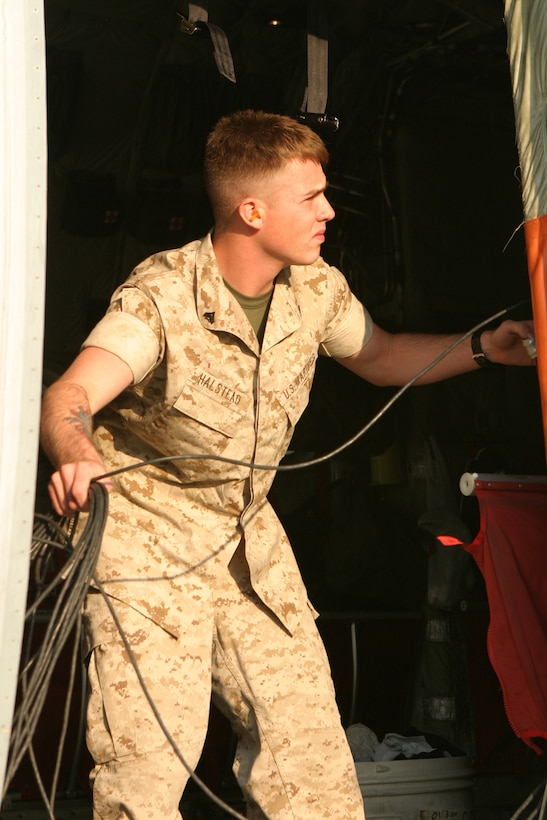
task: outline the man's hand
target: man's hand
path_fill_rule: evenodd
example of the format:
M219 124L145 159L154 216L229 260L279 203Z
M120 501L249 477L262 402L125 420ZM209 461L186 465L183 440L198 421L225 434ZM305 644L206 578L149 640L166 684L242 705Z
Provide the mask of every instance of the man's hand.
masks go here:
M101 460L89 460L65 464L52 474L48 486L49 494L55 511L62 516L72 517L77 512L86 512L89 508L89 492L91 480L107 472ZM101 481L110 493L112 487L111 479L104 479Z
M486 330L482 332L480 338L482 350L487 358L492 362L508 365L516 365L520 366L533 365L536 361L530 355L524 342L528 340L534 340L534 325L532 321L520 321L506 320L494 330Z

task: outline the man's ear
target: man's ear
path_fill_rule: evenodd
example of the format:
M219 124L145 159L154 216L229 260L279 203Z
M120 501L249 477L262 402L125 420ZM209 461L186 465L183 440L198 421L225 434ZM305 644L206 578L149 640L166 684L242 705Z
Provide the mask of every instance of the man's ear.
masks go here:
M249 198L244 200L240 203L238 211L241 219L248 225L249 225L256 229L261 226L263 214L263 203L254 199Z

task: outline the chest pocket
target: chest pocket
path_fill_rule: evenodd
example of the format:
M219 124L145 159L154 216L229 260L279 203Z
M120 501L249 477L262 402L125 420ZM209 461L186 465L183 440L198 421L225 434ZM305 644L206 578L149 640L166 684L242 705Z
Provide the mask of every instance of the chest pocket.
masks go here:
M252 409L252 398L204 371L199 371L193 373L186 382L181 393L173 405L174 409L194 420L230 438L234 438L241 430L242 422L248 420Z
M292 426L296 424L308 404L310 392L315 371L316 357L314 354L308 360L298 375L291 381L286 383L281 389L277 391L277 399L283 407L287 415Z

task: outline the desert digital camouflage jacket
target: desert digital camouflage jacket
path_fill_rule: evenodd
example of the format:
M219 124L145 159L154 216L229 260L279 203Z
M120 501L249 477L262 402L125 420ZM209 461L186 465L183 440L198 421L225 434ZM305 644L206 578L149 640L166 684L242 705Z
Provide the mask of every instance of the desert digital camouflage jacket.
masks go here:
M211 240L209 236L176 250L159 253L143 262L114 294L108 312L83 344L110 350L130 365L135 383L97 417L94 440L110 471L143 461L147 464L116 476L97 574L112 595L128 602L176 635L177 579L190 572L213 573L217 561L228 561L243 536L254 591L290 631L295 625L307 597L286 534L266 498L276 471L260 467L277 465L287 450L295 425L307 405L318 353L345 358L361 349L373 333L370 317L351 293L343 275L320 259L315 264L283 270L277 277L261 347L244 312L218 272ZM172 461L150 464L159 457L175 457Z

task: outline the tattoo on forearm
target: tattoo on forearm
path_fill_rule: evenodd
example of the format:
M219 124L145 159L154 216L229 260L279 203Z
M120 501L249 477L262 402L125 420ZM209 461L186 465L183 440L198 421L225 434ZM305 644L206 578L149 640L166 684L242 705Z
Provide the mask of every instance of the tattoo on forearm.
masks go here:
M78 408L78 412L73 412L71 416L66 417L64 420L71 424L78 426L83 433L87 436L90 437L92 433L92 418L89 412L86 411L84 407L80 406Z

